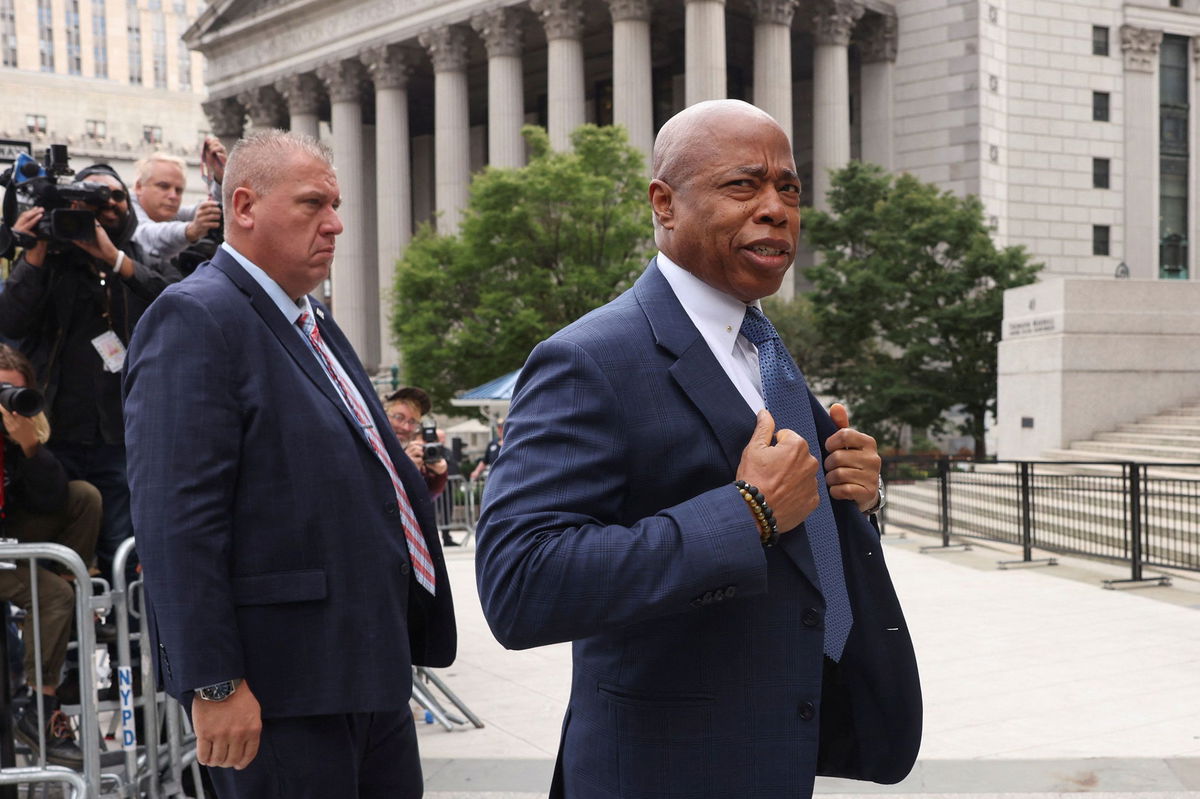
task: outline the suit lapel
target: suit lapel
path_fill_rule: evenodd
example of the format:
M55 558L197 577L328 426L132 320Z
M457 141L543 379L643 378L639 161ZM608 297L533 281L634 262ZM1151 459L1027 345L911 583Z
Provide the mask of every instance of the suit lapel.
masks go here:
M289 354L300 370L329 401L355 430L357 435L357 421L352 416L312 351L280 311L277 305L235 259L222 249L218 249L212 260L213 266L224 272L235 285L247 295L253 308L270 331Z
M704 417L719 441L728 462L730 473L735 472L755 425L755 417L678 300L654 259L634 287L635 295L646 314L658 344L676 356L677 360L669 369L673 378ZM780 547L815 587L820 585L806 536L792 534L780 536ZM821 432L823 439L830 434Z

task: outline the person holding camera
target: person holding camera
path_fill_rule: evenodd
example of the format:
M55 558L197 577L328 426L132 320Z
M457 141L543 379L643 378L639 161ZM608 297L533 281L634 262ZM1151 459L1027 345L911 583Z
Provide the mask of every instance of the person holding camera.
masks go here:
M222 225L222 213L219 201L210 198L191 206L181 207L182 197L186 186L185 163L182 158L161 152L156 152L138 161L132 207L138 219L138 225L133 238L149 257L163 261L169 261Z
M77 172L74 179L108 187L111 196L98 207L75 202L77 208L94 212L95 219L92 237L78 240L57 240L40 226L46 210L37 206L19 215L12 229L29 244L17 259L0 295L0 334L21 341L20 349L32 362L56 432L53 452L72 479L85 479L97 487L103 497L103 526L97 547L100 569L111 578L111 562L121 541L132 535L126 468L120 375L133 327L152 301L181 275L170 264L148 264L139 246L132 239L138 223L130 209L128 191L114 169L106 164L95 164Z
M68 481L64 467L45 446L51 430L43 412L32 410L42 403L30 387L35 381L32 364L14 348L0 343L0 415L5 433L0 452L0 533L24 543L53 542L72 548L88 564L93 558L101 517L101 499L98 491L85 481ZM67 652L75 609L74 591L68 579L51 567L37 566L38 627L41 640L41 662L37 658L30 631L33 618L33 584L29 561L18 561L16 569L0 570L0 599L15 603L26 611L24 666L27 684L36 685L35 675L40 673L45 715L46 762L78 769L82 767L82 755L56 697ZM14 733L36 752L39 744L37 701L30 701L15 721ZM32 397L35 403L31 408L20 405Z
M431 498L440 508L440 499L446 487L451 470L444 443L444 433L432 425L427 427L422 425L422 418L430 413L432 405L428 393L414 385L395 390L385 398L385 410L392 428L406 453L416 466L424 479ZM450 536L446 527L442 526L443 546L451 547L460 545Z

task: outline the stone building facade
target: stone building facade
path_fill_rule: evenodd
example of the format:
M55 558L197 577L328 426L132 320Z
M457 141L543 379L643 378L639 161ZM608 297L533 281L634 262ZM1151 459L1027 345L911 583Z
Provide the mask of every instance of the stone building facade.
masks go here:
M982 198L1001 244L1024 244L1051 276L1113 276L1117 271L1148 279L1191 279L1195 277L1196 172L1190 146L1199 63L1200 0L688 0L216 0L184 35L189 46L206 56L209 124L228 143L255 127L283 126L324 137L334 146L347 219L331 284L340 321L369 367L394 362L386 326L394 265L416 225L432 220L442 232L457 228L472 174L486 165L519 166L526 155L518 130L525 121L546 125L555 147L566 147L571 129L583 122L624 124L635 144L648 153L657 127L684 106L706 98L737 97L770 111L791 134L808 204L823 205L830 170L858 157Z
M204 0L0 0L0 83L3 87L3 101L0 105L0 139L28 142L38 158L49 143L66 143L70 149L72 166L77 168L96 161L110 162L127 178L133 177L132 163L146 153L162 148L187 158L195 165L202 135L210 128L200 105L206 94L203 57L189 50L180 37L203 8ZM203 195L199 173L193 164L188 181L190 200Z

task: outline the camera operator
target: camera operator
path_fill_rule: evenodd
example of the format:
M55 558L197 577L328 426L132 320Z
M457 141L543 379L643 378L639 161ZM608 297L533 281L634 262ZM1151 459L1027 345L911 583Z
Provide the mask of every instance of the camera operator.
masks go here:
M385 397L385 410L392 428L409 457L417 467L425 481L431 499L437 504L447 485L450 469L445 447L437 436L443 432L433 427L431 435L427 436L421 420L431 411L432 403L426 391L411 386L398 389ZM443 546L458 546L443 526L442 530Z
M132 535L129 506L120 384L125 349L136 321L155 298L180 275L171 265L147 265L139 247L131 240L138 223L130 211L127 189L111 166L97 163L78 172L74 179L108 186L112 195L98 207L76 206L95 212L94 235L91 239L51 242L41 237L18 257L0 295L0 335L21 340L21 349L34 365L56 433L53 451L73 479L85 479L97 487L103 496L103 527L97 547L101 572L111 578L111 561L121 541ZM20 215L12 227L18 233L35 237L45 209L36 206Z
M186 186L185 161L167 153L157 152L136 163L137 175L134 185L134 199L132 206L139 222L133 238L149 257L161 261L169 261L222 224L222 214L219 202L210 198L191 206L181 208L182 197Z
M65 469L44 445L50 434L49 424L41 411L28 416L10 410L7 397L34 384L34 371L27 359L9 345L0 344L0 417L5 435L0 450L0 517L3 534L24 543L55 542L75 550L87 565L93 557L101 516L101 498L96 489L85 481L68 481ZM82 754L59 707L57 692L67 652L75 609L74 591L67 578L45 566L37 566L38 625L41 639L41 663L37 662L30 624L34 618L32 579L28 560L18 562L16 569L0 571L0 599L13 602L26 610L24 670L27 684L36 685L35 675L40 673L46 713L45 736L47 762L77 769L82 768ZM36 701L30 701L16 720L13 731L37 753L39 738Z

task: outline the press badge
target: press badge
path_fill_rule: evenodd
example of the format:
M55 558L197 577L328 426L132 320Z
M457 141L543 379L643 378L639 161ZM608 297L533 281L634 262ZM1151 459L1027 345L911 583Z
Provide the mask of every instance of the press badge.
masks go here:
M122 370L126 356L126 349L114 331L110 330L90 340L92 344L103 360L105 370L112 373L117 373Z

